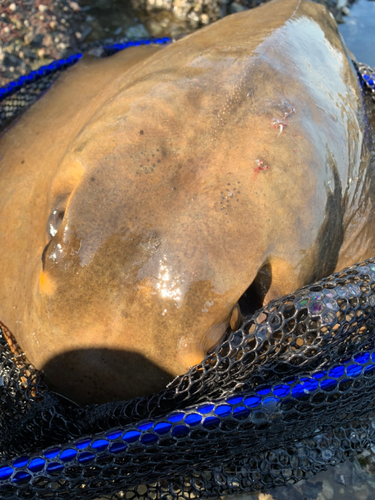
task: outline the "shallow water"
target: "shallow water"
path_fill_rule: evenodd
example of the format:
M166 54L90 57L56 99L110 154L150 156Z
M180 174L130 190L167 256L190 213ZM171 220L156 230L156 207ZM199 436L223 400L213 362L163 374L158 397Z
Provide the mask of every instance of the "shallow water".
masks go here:
M339 30L343 37L348 47L353 53L358 61L369 65L375 68L375 1L367 0L360 0L350 8L350 16L344 17L345 24L339 25Z

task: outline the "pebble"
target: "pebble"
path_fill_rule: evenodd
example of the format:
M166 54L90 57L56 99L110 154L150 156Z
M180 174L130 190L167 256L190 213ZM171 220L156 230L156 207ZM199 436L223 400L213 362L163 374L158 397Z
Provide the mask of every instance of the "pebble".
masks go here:
M208 24L209 22L209 16L206 14L202 14L201 17L201 22L204 24Z
M323 481L322 493L325 500L332 500L334 496L334 490L331 484L326 480Z
M42 13L46 12L48 9L48 7L46 5L42 4L41 3L38 7L38 10Z
M232 2L234 3L230 4L230 12L231 14L241 12L249 9L246 8L246 7L241 4L240 4L236 2Z
M104 54L104 49L101 47L96 47L94 48L90 48L92 49L88 50L88 54L92 55L96 57L102 57Z
M75 12L79 12L81 9L78 3L74 1L70 1L69 4L70 8Z
M126 32L126 37L130 39L139 38L146 38L150 36L150 35L146 28L142 24L138 24L129 28Z
M13 3L9 5L9 9L13 12L15 12L17 9L17 7L15 3Z
M92 31L92 27L90 26L86 27L85 27L82 32L81 35L80 41L82 42Z
M353 490L355 495L356 500L367 500L370 498L371 498L369 490L366 484L363 485L359 487L353 486Z

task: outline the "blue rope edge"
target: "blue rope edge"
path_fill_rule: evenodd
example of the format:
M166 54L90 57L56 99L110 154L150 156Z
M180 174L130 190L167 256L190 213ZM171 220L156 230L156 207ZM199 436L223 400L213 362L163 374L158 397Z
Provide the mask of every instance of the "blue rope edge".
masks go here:
M66 68L75 64L82 57L83 53L78 53L68 57L57 60L47 65L42 66L36 70L32 71L28 74L24 75L0 88L0 102L25 86L40 79L45 76ZM164 38L138 40L121 43L116 43L112 45L105 45L103 48L107 56L112 55L126 48L145 45L165 45L171 43L172 39L168 37L163 37Z

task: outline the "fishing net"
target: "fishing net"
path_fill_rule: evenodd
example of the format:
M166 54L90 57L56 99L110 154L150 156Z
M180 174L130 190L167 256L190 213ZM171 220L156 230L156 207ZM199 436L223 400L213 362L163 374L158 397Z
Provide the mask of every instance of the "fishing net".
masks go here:
M264 489L296 482L355 455L373 443L375 438L375 258L349 268L270 303L251 316L199 365L177 378L164 391L128 401L80 407L49 391L42 378L20 350L16 341L4 325L0 325L0 498L5 499L130 499L143 498L190 499L212 497ZM45 91L64 69L78 60L78 55L68 60L59 61L7 86L0 90L0 117L3 128ZM365 65L357 65L364 91L374 94L374 72ZM114 47L106 52L118 50L124 47Z

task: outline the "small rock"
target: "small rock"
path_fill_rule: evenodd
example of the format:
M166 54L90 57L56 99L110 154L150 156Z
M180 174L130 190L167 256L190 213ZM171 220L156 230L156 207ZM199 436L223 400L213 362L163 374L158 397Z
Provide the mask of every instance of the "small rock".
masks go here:
M26 47L23 47L23 51L22 51L25 57L31 61L37 60L37 56L35 52L32 50Z
M368 488L366 484L362 485L364 486L358 487L354 486L353 488L355 497L356 500L367 500L370 498L369 493L370 493Z
M103 47L97 47L90 49L88 52L88 54L98 57L102 57L105 53Z
M25 32L24 39L24 43L27 45L29 45L31 42L33 38L33 33L31 32L27 32L26 34Z
M31 41L31 46L34 47L39 47L42 45L44 37L43 34L39 33L34 36L33 37Z
M130 39L143 38L145 38L150 36L147 30L146 29L142 24L139 24L135 26L131 26L126 32L126 37Z
M52 46L53 42L53 38L52 38L51 34L48 33L44 35L43 40L43 46L46 47Z
M210 20L208 15L206 14L202 14L201 17L201 23L206 25L207 24L209 23L209 19Z
M9 27L7 26L6 25L3 29L4 33L8 34L10 31Z
M75 12L80 12L81 9L78 3L74 1L70 1L69 4L70 8Z
M148 27L153 36L158 36L162 34L163 32L163 27L160 22L157 21L153 19L149 19L151 20L148 20Z
M122 30L122 27L117 28L114 32L114 36L115 34L116 36L120 34L121 34Z
M236 2L233 2L230 6L230 12L231 14L245 11L245 10L249 10L246 7Z
M49 25L52 30L56 29L57 25L56 21L51 21L49 24Z
M45 49L43 48L41 48L37 50L38 57L41 59L43 59L45 55Z
M363 451L362 451L360 455L365 458L369 457L370 455L371 457L371 453L370 450L366 449Z
M346 16L350 16L350 9L346 6L345 5L342 9L342 14Z
M30 25L29 20L25 19L23 23L25 27L29 27Z
M46 5L42 4L41 3L38 7L39 12L43 13L47 11L48 9L48 7Z
M334 489L330 483L326 480L323 480L323 482L322 493L325 499L326 500L332 500L334 496Z
M17 9L17 7L15 3L13 3L9 5L9 9L13 12L15 12Z
M93 27L89 26L85 28L84 28L81 34L81 36L80 41L83 42L86 37L92 32L92 28Z
M80 40L82 36L82 33L77 31L76 33L75 31L75 35L78 40Z

